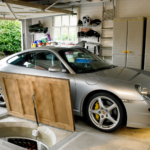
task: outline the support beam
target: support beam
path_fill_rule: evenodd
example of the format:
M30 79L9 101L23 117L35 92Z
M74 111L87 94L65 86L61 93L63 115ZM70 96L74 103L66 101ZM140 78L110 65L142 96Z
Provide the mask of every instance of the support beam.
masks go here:
M44 5L33 3L21 1L9 0L2 0L6 3L15 4L16 5L28 7L35 8L43 10L44 10L48 7L45 5ZM47 10L56 12L61 13L67 13L65 14L73 13L73 11L66 10L58 8L50 8Z
M8 6L10 5L6 3L6 4L9 9L11 13L15 18L16 20L17 18L13 12L10 6Z
M12 12L15 14L56 14L56 12L47 12L40 11L36 12ZM0 12L0 16L2 14L9 15L12 13L8 12Z
M5 19L0 17L0 20L13 20L11 21L15 20L14 21L19 19L6 18Z
M58 0L51 5L44 10L47 10L59 2L61 0Z

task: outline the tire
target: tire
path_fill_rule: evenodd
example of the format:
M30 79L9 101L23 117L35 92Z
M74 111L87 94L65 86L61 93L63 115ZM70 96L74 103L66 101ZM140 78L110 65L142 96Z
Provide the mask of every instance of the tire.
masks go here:
M5 102L4 97L1 96L0 99L0 107L6 107L6 103Z
M94 127L99 130L105 132L113 132L119 128L123 123L125 117L125 113L124 108L119 100L119 99L112 95L108 93L104 92L100 93L95 94L88 99L85 109L85 113L87 121Z
M6 103L4 102L0 102L0 107L6 107Z

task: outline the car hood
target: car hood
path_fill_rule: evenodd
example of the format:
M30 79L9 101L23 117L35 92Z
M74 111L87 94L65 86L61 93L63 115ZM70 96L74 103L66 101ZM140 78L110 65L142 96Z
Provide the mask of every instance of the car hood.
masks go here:
M103 77L111 79L119 80L128 82L138 84L145 86L150 89L150 72L148 71L141 70L139 69L135 69L123 67L114 67L116 68L109 69L105 69L105 70L92 73L88 74L89 75L91 76L89 77L97 77L95 78Z

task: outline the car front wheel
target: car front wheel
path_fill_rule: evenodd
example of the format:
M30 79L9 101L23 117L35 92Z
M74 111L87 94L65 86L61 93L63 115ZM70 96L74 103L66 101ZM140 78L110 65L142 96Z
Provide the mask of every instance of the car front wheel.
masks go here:
M125 119L124 114L124 109L122 105L118 99L114 96L108 93L97 93L90 97L86 105L86 116L88 121L96 128L102 131L107 132L112 132L118 129L122 124L124 119Z

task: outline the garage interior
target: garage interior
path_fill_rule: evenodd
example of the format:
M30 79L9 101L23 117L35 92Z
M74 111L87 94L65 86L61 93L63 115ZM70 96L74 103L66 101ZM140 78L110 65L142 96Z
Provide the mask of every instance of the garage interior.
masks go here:
M111 64L131 68L136 71L138 69L145 71L150 71L150 65L149 61L150 57L150 46L149 42L150 36L150 4L149 0L0 0L0 20L17 20L21 21L22 27L21 31L22 47L22 52L32 48L45 46L66 47L70 48L79 45L98 55L100 58ZM119 150L150 150L150 128L144 128L140 129L134 128L128 128L124 126L112 133L105 133L94 128L89 124L85 118L77 115L73 115L71 103L70 92L64 93L70 89L68 80L59 86L58 85L61 82L42 78L35 76L34 78L27 76L24 77L12 75L13 80L8 79L9 74L0 73L0 82L3 90L4 96L7 99L6 106L0 107L0 150L19 150L28 149L25 145L21 147L12 143L13 139L20 140L26 139L26 142L37 143L35 149L42 150L98 150L96 149L110 150L114 149ZM44 93L42 97L35 97L42 106L50 110L50 120L47 112L41 111L42 110L30 102L34 101L33 94L32 98L28 98L30 90L25 93L28 95L21 96L24 101L30 99L28 107L33 109L31 111L26 107L22 110L15 108L18 104L20 108L24 107L24 103L19 101L20 97L15 93L15 89L19 89L21 94L24 89L21 85L21 79L23 80L22 85L25 85L27 89L31 88L34 92ZM42 102L44 96L45 101L53 95L53 105L59 105L61 111L58 110L57 115L51 110L55 109L49 105L45 106ZM46 82L53 83L50 88L55 85L59 87L53 87L52 91L56 94L47 95L45 93L47 85ZM93 29L94 35L89 36L86 34ZM10 97L16 94L17 98L10 101ZM93 19L100 23L89 24ZM25 83L28 80L32 80L33 85ZM66 100L64 105L62 101L63 100L57 101L63 97ZM43 81L45 85L39 83L36 81ZM26 114L24 110L29 112L32 114ZM87 22L83 25L85 17ZM24 113L22 117L18 112ZM121 70L120 76L125 70ZM51 117L53 117L53 123L51 123ZM36 135L32 132L38 132L38 135ZM13 87L9 86L10 83L14 85ZM36 114L37 113L39 118L36 119ZM34 112L35 106L37 112ZM58 89L62 91L62 92L55 90ZM59 97L57 94L60 92ZM124 78L128 78L126 75ZM35 88L36 86L41 88ZM16 85L16 80L18 84ZM66 116L68 116L68 121Z

